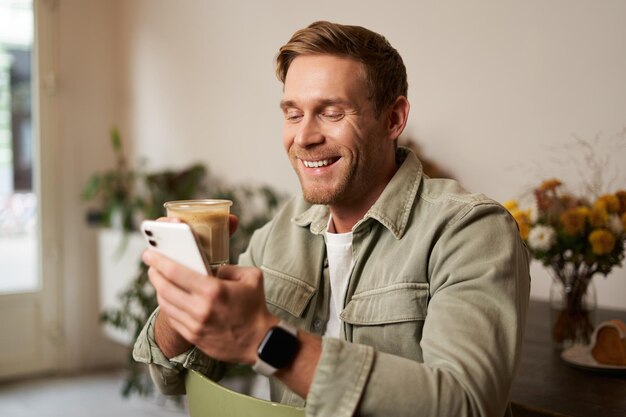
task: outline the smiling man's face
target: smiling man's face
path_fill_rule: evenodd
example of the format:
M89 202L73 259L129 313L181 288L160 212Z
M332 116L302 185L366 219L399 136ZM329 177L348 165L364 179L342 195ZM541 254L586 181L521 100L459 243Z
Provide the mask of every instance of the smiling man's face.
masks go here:
M343 206L353 205L358 206L378 196L388 180L384 173L393 149L385 138L386 133L385 116L376 117L368 93L363 64L352 59L328 55L303 55L294 59L287 72L281 106L284 116L283 143L292 164L299 178L304 197L310 203Z

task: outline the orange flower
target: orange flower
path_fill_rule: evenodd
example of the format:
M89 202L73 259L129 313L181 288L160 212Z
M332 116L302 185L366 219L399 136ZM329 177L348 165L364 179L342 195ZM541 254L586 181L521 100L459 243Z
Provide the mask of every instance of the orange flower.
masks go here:
M560 215L560 220L567 234L573 236L580 235L583 231L585 226L585 222L588 216L588 209L585 207L578 207L569 209L564 212Z
M616 241L615 236L609 231L605 229L596 229L589 235L588 240L592 247L592 252L599 256L608 254L614 249Z
M555 190L558 186L562 185L561 181L555 178L551 179L550 179L543 181L539 188L540 191L548 191Z
M619 201L620 203L620 208L619 213L626 213L626 190L618 190L615 195Z
M604 227L608 220L608 213L604 202L597 203L593 207L589 215L589 221L592 226L597 228Z
M615 195L610 194L606 194L599 197L593 206L603 206L606 211L610 214L619 212L620 208L620 202L619 198Z

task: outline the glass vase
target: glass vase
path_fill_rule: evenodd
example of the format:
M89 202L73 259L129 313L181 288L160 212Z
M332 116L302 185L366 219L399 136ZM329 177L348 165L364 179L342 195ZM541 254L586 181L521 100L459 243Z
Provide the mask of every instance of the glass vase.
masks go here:
M595 326L595 315L597 307L597 299L595 287L590 276L580 276L569 274L565 274L560 270L553 273L553 279L550 291L551 325L551 334L555 347L559 349L566 349L575 345L588 345Z

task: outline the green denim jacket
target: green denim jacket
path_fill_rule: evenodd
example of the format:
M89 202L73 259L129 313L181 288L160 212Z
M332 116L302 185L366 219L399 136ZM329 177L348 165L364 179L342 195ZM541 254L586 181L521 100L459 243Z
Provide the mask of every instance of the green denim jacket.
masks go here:
M411 152L400 148L401 166L378 200L353 229L354 266L340 317L344 323L340 339L323 337L323 351L306 401L306 416L503 416L508 412L509 392L520 356L530 285L528 253L518 234L515 222L503 207L482 195L466 193L455 181L428 178L423 175L421 165ZM248 249L240 258L240 264L258 266L264 272L264 287L268 307L273 314L312 333L322 334L328 317L329 279L323 235L329 216L328 207L309 204L300 199L293 199L271 222L255 233ZM163 392L184 392L180 371L186 368L196 369L215 379L223 375L225 365L209 359L196 349L167 361L154 343L150 319L136 343L134 353L137 360L151 364L151 375ZM302 406L305 401L276 381L271 381L272 400Z

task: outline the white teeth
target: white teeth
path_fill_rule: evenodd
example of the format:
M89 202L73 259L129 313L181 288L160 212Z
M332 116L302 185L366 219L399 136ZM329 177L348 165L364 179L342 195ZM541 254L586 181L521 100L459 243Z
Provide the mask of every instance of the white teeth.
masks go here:
M331 162L330 160L326 159L327 160L313 161L309 161L303 160L305 167L311 168L315 168L329 165Z

